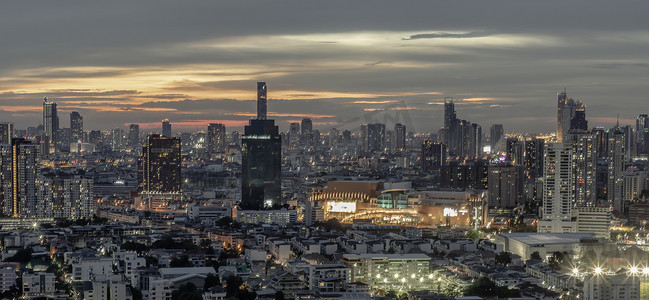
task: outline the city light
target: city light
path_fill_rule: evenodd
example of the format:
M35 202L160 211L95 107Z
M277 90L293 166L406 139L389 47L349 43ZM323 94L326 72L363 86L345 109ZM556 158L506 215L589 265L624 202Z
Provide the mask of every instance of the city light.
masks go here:
M598 275L602 273L602 268L600 267L596 267L594 270L595 274L596 274Z
M642 271L643 275L649 275L649 267L644 267Z
M634 266L633 265L630 269L630 273L634 275L638 273L638 267Z
M573 268L572 272L574 276L575 275L578 275L579 273L579 269L577 268Z

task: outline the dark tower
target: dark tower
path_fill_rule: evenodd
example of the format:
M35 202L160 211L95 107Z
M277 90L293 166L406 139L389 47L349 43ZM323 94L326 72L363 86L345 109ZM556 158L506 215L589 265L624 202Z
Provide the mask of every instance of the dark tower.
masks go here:
M245 210L258 210L280 205L281 201L281 139L278 128L274 123L274 120L266 120L266 84L258 81L258 98L257 107L258 118L250 120L242 138L242 191L241 208Z
M181 186L181 140L178 138L168 138L157 134L153 134L148 136L147 142L143 147L142 153L138 162L138 175L139 191L144 194L181 194L182 191Z

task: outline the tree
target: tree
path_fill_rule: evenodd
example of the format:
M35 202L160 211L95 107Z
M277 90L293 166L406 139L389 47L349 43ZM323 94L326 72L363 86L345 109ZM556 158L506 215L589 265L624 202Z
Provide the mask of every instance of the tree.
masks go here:
M130 251L134 251L141 254L142 253L147 252L149 251L149 247L141 243L133 242L129 241L122 244L121 247L122 250Z
M189 261L189 257L187 255L183 255L179 257L175 257L170 261L169 266L173 268L176 267L193 267L193 264Z
M239 277L233 275L229 275L225 280L227 285L225 286L226 294L227 297L232 297L236 296L240 289L240 288L243 284L243 280Z
M495 260L495 261L497 264L501 264L505 266L509 265L512 261L511 257L509 253L503 251L496 255Z
M550 267L556 270L559 270L563 264L567 262L567 256L565 252L563 253L558 251L553 253L551 257L549 258L548 263Z
M478 279L472 284L466 288L464 292L464 296L472 296L487 297L491 298L496 297L500 298L517 297L519 296L519 291L516 289L510 289L506 287L499 287L492 281L488 278L483 276Z
M530 259L537 260L542 260L542 259L539 252L537 251L533 252L530 256Z
M30 248L25 248L17 251L15 255L5 260L8 262L19 262L25 264L32 260L32 256L33 250Z
M466 237L474 241L478 240L480 237L480 233L479 231L472 228L473 229L469 229L466 233Z
M277 291L275 295L275 300L285 300L285 294L281 291Z
M221 284L220 280L218 276L212 273L210 273L206 276L204 285L202 290L206 290L213 287Z
M178 289L173 291L172 294L172 299L175 300L202 300L202 295L201 293L193 283L189 282L188 283L181 285Z

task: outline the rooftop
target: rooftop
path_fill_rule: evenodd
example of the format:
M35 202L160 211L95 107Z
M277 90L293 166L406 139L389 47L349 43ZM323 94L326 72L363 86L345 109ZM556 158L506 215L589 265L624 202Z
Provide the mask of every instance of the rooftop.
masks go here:
M500 235L507 238L529 245L538 244L548 245L553 244L560 244L579 243L583 239L595 239L595 233L540 233L520 232L515 233L501 233Z

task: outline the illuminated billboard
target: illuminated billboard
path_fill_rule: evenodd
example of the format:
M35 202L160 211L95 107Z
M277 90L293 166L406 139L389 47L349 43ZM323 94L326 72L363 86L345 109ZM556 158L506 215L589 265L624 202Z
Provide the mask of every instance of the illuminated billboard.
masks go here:
M445 207L443 211L443 216L445 216L456 217L458 214L457 209L449 207Z
M329 201L331 202L327 202L326 209L326 211L331 212L356 213L356 203L354 202L339 202Z

